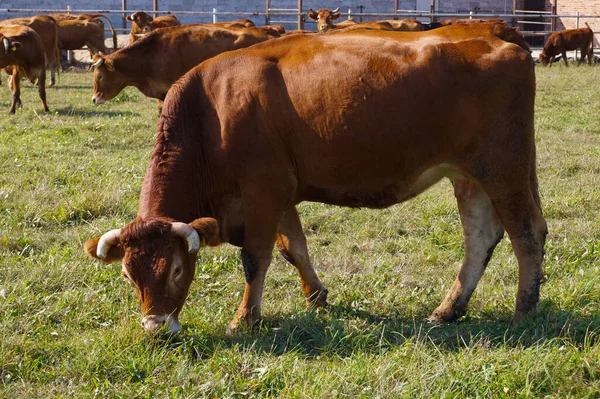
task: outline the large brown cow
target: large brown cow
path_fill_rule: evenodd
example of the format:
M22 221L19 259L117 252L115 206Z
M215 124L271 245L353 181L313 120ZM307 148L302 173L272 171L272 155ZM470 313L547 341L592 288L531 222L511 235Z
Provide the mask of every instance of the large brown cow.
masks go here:
M464 230L465 257L461 272L443 301L430 317L434 321L448 321L461 317L497 243L507 231L519 264L519 279L514 320L522 319L535 310L538 302L546 228L538 193L534 132L535 74L530 52L496 37L490 23L482 27L450 26L427 32L353 31L330 35L293 35L212 58L193 69L176 83L168 93L157 128L157 138L142 187L137 219L129 225L85 242L87 255L108 263L122 260L122 273L135 289L144 315L143 327L154 332L165 322L173 332L179 328L178 317L194 275L196 254L201 246L229 243L240 247L246 282L244 296L230 327L235 329L242 320L252 325L260 319L263 285L275 243L301 276L303 292L310 304L325 305L327 292L311 264L296 205L304 200L344 206L382 208L413 198L444 177L452 181Z
M104 24L101 18L106 19L109 24L112 35L113 43L113 50L117 51L117 38L116 33L110 20L102 14L81 14L77 15L67 14L50 14L57 22L58 27L59 47L62 50L76 50L87 46L91 57L98 52L108 53L104 40Z
M580 28L578 29L573 29L560 31L552 34L546 42L542 51L539 56L540 62L545 66L552 63L556 55L561 54L566 66L568 67L566 51L570 51L579 49L582 55L578 61L579 66L587 56L588 64L591 64L593 56L593 33L591 29L587 28Z
M11 26L0 26L0 68L5 68L10 69L10 82L12 94L12 103L9 112L14 113L17 106L21 105L20 94L20 82L21 78L26 77L34 84L37 78L38 86L38 92L42 102L44 111L48 112L48 107L46 101L45 81L46 67L46 59L42 40L34 30L24 25L13 25Z
M162 16L154 18L142 11L138 11L125 18L132 23L130 34L130 44L132 44L139 40L146 34L153 30L160 28L181 25L178 19L174 16Z
M134 86L147 96L163 100L170 86L189 70L203 61L226 51L247 47L274 37L257 28L229 29L191 24L159 29L148 34L141 40L109 55L95 55L93 59L94 75L94 94L92 100L95 104L100 104L115 97L126 86Z
M50 86L55 85L55 73L58 69L60 65L60 54L58 46L58 29L56 21L52 17L45 15L39 15L34 17L24 18L20 18L5 20L0 22L0 26L21 25L30 27L32 29L38 34L42 41L44 52L46 56L46 66L50 69L51 73Z

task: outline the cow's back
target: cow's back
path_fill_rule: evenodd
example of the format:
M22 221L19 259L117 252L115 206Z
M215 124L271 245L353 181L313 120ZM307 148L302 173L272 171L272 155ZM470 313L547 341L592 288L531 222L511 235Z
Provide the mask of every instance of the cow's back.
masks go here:
M185 122L186 126L203 125L205 129L181 130L182 135L207 135L223 163L216 166L231 176L239 176L247 166L259 159L278 163L277 167L291 172L297 180L298 188L295 200L307 199L342 205L381 207L413 195L408 188L425 171L434 165L446 163L467 168L462 154L476 146L506 146L506 141L522 147L533 146L533 103L535 92L535 81L532 58L528 52L495 36L475 37L414 33L372 31L368 32L309 36L295 35L210 59L188 73L169 92L163 110L164 118ZM511 131L498 132L491 128L503 118L517 118L514 122L528 127L524 137L506 137Z

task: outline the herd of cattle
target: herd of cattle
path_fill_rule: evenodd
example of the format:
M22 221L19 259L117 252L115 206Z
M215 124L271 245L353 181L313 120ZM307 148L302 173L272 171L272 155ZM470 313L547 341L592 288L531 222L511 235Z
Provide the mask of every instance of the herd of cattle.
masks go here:
M50 86L55 85L55 74L59 67L61 50L74 50L87 47L93 60L92 65L96 70L94 77L94 103L101 103L114 97L126 86L134 85L146 95L162 101L171 85L188 71L200 63L221 53L250 46L260 42L293 34L314 34L314 31L296 30L288 32L281 26L269 26L255 27L251 20L245 19L222 23L181 25L176 16L164 16L153 18L141 10L125 18L132 24L129 45L118 51L116 34L109 19L101 14L54 14L5 20L0 22L0 35L4 49L0 57L0 66L8 74L12 93L11 114L20 103L20 79L25 78L38 84L44 111L48 111L45 90L45 70L50 69ZM316 21L318 32L363 31L375 30L388 31L425 31L450 25L479 23L506 24L503 20L448 19L425 24L415 20L390 20L359 22L352 20L335 23L341 16L339 8L335 10L321 9L317 11L310 10L308 17ZM590 29L584 28L559 32L552 35L540 55L540 60L544 66L552 62L555 56L561 54L567 66L566 51L578 49L582 52L579 64L586 56L591 64L593 34ZM104 40L104 25L102 17L109 23L112 34L114 52L109 55ZM515 30L507 31L513 38L509 40L527 47L521 35Z
M180 25L175 17L153 18L139 11L127 18L132 22L131 44L108 55L102 44L87 38L94 70L94 103L103 103L129 85L162 102L154 149L144 177L137 218L132 223L85 242L86 254L105 263L122 262L122 275L134 288L143 313L142 327L153 332L166 325L171 332L180 329L178 318L193 278L199 248L227 243L240 247L246 283L244 294L230 329L242 322L252 326L260 319L263 287L275 244L287 261L297 269L308 305L325 306L328 292L312 266L296 205L305 200L343 206L382 208L413 198L446 176L452 181L464 231L465 259L457 279L430 319L437 322L454 320L464 315L470 298L504 232L508 234L520 268L514 320L520 320L535 311L538 302L547 227L542 213L536 170L534 130L535 73L531 50L519 32L502 21L447 20L425 26L417 21L333 22L340 18L338 10L311 10L308 16L317 21L319 32L287 31L277 26L256 27L248 20L206 25ZM0 26L1 41L0 64L12 76L13 96L12 113L19 102L18 82L21 76L37 81L45 110L45 68L55 69L59 50L71 42L60 34L62 21L100 33L100 15L62 17L54 15L7 21ZM552 35L540 58L545 65L557 54L576 48L589 57L591 31L582 29ZM42 32L41 22L54 27Z

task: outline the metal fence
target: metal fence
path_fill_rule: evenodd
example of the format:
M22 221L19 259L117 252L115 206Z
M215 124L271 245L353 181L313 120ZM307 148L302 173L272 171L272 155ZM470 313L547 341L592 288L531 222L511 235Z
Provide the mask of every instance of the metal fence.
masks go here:
M433 9L427 10L396 10L390 13L353 13L351 9L342 14L348 18L360 18L365 20L376 19L417 19L427 23L445 18L458 18L503 19L515 26L520 26L523 36L546 36L556 31L558 19L575 19L577 28L581 25L581 21L591 19L595 20L600 18L600 15L582 15L578 12L573 15L559 15L544 11L536 11L516 10L512 13L481 13L472 11L468 13L451 13L439 12ZM244 17L264 18L264 24L281 24L300 29L304 29L306 23L312 24L315 22L307 18L307 11L301 11L302 0L298 0L298 10L294 9L275 8L271 7L271 0L266 0L266 12L219 11L215 8L210 11L171 11L145 10L148 14L165 15L195 15L209 18L214 22ZM7 9L0 8L0 15L14 13L42 14L47 13L71 13L75 14L86 13L121 14L124 21L126 16L140 10L75 9L71 8L63 9ZM116 28L115 31L128 32L129 28Z

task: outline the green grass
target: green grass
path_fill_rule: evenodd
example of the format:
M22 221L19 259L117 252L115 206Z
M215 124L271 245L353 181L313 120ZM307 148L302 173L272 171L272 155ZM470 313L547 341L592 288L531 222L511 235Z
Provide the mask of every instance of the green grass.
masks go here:
M237 249L227 245L200 252L196 278L181 317L184 332L171 339L152 339L141 332L139 308L131 288L120 278L120 265L107 266L88 259L81 248L85 240L126 224L135 217L140 187L153 143L157 116L155 101L130 88L114 100L100 106L91 105L91 75L87 73L62 73L57 88L47 90L51 114L43 115L37 93L31 84L23 84L23 108L0 121L0 397L175 397L282 397L305 398L338 397L416 397L600 398L600 220L600 93L600 67L537 69L538 87L536 123L541 194L550 232L546 246L545 279L538 316L510 327L516 293L517 265L506 237L499 246L469 306L469 314L458 322L436 327L423 321L440 302L458 272L463 252L460 221L449 182L441 183L414 200L382 211L351 209L306 203L299 206L315 267L331 293L329 310L305 310L296 271L277 255L268 273L263 306L264 322L258 331L228 337L226 327L240 301L244 280ZM0 114L9 110L10 94L5 84L0 89Z

